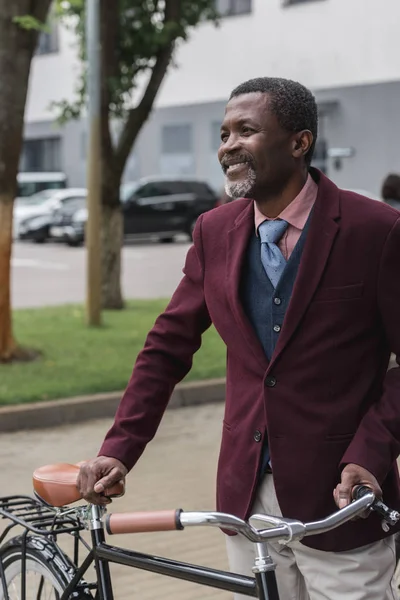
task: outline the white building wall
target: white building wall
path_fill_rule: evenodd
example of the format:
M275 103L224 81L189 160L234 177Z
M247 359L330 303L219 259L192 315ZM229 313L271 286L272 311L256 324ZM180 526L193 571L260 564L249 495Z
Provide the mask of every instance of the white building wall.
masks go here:
M400 38L398 34L398 26L400 22L400 0L317 0L284 7L282 0L254 0L252 15L227 18L219 29L208 24L193 32L189 43L181 47L177 55L178 69L172 71L165 83L158 102L160 106L225 99L234 86L247 79L259 76L276 76L292 78L301 82L312 89L320 89L389 81L400 79Z
M235 85L249 78L263 75L288 77L300 81L312 89L325 89L400 80L400 38L397 30L400 20L400 0L312 0L285 7L282 0L253 0L252 14L230 17L222 20L219 28L208 22L193 31L188 42L180 45L176 55L177 68L171 68L157 101L157 106L172 106L224 100ZM72 98L79 70L72 31L60 29L60 53L36 57L33 63L26 117L27 122L53 119L54 113L49 110L49 102Z
M53 120L57 115L56 111L50 108L51 103L66 100L70 101L74 99L81 69L80 63L78 59L76 38L71 30L59 25L58 32L58 40L59 52L35 56L32 62L25 116L25 122L33 122Z

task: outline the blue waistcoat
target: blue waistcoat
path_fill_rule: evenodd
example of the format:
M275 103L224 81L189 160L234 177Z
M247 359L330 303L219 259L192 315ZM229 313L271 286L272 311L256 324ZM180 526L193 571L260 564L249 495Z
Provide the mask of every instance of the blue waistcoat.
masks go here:
M253 327L268 359L271 360L284 321L285 315L292 293L303 251L310 221L309 217L301 235L285 267L276 289L274 289L265 271L261 261L261 244L260 239L254 232L249 242L244 263L241 281L241 298L245 312ZM263 473L269 461L268 442L265 438L263 458L261 466L261 473Z

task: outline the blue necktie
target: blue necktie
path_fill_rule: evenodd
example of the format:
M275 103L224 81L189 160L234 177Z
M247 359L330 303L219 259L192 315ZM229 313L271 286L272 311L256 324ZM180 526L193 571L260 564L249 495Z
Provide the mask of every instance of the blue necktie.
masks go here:
M286 261L277 245L277 243L282 237L288 226L288 222L281 220L266 220L259 226L258 231L261 242L261 260L266 273L275 289L286 265Z

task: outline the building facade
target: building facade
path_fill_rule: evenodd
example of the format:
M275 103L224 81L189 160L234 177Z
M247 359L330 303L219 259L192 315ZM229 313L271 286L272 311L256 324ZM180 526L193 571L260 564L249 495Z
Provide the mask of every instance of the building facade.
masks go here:
M227 98L234 87L246 79L259 76L287 77L300 81L315 93L320 113L320 139L315 162L340 186L379 194L382 181L388 172L400 172L398 141L400 134L399 108L400 104L400 41L398 34L400 4L399 0L216 0L224 16L219 27L206 22L192 32L188 42L179 45L175 60L176 66L171 68L164 82L151 117L144 127L126 168L125 179L157 174L192 174L206 180L219 191L224 181L215 155L219 144L219 130ZM54 123L55 113L50 104L66 99L73 99L79 71L75 41L71 31L58 26L46 37L42 37L32 68L26 115L24 150L21 165L24 170L64 170L72 186L84 186L86 166L86 124L84 119L59 127Z

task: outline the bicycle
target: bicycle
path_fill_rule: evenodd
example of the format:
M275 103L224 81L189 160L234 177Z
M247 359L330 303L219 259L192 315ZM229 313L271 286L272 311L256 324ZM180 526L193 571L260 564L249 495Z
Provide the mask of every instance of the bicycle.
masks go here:
M247 522L229 514L214 512L187 512L179 510L106 514L106 509L95 505L67 506L81 499L75 484L80 466L63 463L40 468L34 472L34 496L12 496L0 498L0 516L9 522L0 538L0 600L114 600L109 565L113 563L134 567L263 600L279 600L274 564L268 553L267 542L272 540L295 541L309 535L317 535L339 526L367 510L375 510L383 517L382 525L386 530L400 519L400 513L390 509L366 487L359 487L351 504L322 520L308 523L261 514L252 515ZM243 535L255 544L256 556L253 571L255 577L250 577L141 553L105 544L105 529L108 534L176 530L193 526L209 526L227 529ZM74 538L74 550L72 559L61 548L57 539L68 534ZM92 563L95 567L96 579L92 582L86 581L84 577ZM3 545L4 540L16 526L22 527L22 534L12 537ZM123 490L120 485L106 492L111 497L119 496ZM82 531L87 528L91 531L91 546L82 537ZM81 560L79 551L83 545L87 555Z

